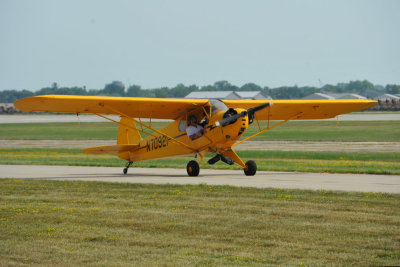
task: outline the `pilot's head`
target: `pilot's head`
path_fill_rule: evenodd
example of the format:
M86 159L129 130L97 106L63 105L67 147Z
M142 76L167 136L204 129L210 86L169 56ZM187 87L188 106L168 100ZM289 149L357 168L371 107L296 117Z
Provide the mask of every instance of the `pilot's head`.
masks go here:
M194 115L190 115L192 116L189 116L189 125L196 125L197 123L197 119Z

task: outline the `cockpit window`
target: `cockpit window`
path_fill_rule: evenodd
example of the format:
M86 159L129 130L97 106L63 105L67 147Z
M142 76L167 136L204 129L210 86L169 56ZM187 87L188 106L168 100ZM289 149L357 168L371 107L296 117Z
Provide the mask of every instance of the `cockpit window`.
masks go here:
M223 111L229 110L228 109L228 107L220 100L210 100L212 107L212 116L216 114L217 113L222 110Z
M187 124L185 119L182 119L179 123L178 128L180 132L185 132L187 127Z

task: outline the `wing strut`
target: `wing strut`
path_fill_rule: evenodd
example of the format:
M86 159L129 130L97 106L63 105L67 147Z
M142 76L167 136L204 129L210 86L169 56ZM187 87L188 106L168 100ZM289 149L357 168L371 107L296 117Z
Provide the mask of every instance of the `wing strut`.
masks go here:
M286 120L282 121L277 124L276 124L271 127L269 127L255 134L240 141L232 145L232 147L237 145L254 137L260 134L270 130L285 123L294 118L299 116L302 112L300 112Z
M169 138L171 141L181 145L193 151L194 152L196 152L196 150L184 143L162 132L153 128L153 127L147 125L139 121L134 118L131 118L137 123L138 123L143 126L156 132ZM105 107L103 103L102 107L106 109L108 109L120 115L120 116L129 117L127 118L131 117L127 115L114 109L109 107ZM100 114L94 114L101 116ZM104 118L106 118L105 116ZM154 136L153 134L152 136Z
M105 119L113 122L117 124L120 124L126 127L136 131L136 130L146 134L150 135L154 137L156 137L155 135L144 131L143 128L140 130L124 123L119 122L107 117L97 113L92 113L94 114Z

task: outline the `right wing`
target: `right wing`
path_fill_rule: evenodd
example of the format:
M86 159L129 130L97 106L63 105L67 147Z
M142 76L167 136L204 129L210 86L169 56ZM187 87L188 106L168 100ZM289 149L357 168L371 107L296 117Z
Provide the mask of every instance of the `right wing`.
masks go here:
M377 104L377 101L369 100L355 100L222 100L229 108L243 108L247 110L260 105L272 102L272 105L255 113L255 120L285 120L322 119L333 118L341 114L353 112L369 108Z

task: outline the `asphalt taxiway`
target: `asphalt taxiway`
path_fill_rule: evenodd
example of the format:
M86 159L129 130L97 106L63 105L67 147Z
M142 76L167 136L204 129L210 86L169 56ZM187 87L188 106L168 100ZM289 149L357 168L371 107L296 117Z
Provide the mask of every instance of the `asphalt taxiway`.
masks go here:
M323 190L357 191L362 192L400 193L400 176L396 175L333 174L325 173L276 172L262 171L258 171L255 176L245 176L242 170L220 170L202 169L198 177L188 177L185 169L145 168L130 168L128 175L122 175L122 168L110 167L55 166L35 165L0 165L0 178L35 179L60 180L72 180L95 181L129 183L173 184L193 184L226 185L245 187L298 189Z

